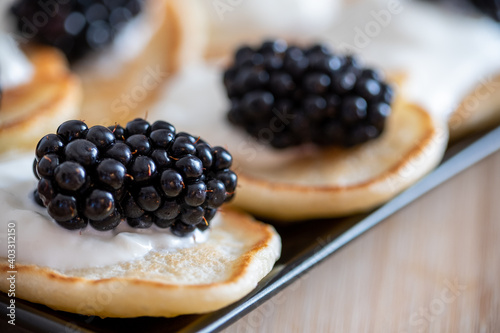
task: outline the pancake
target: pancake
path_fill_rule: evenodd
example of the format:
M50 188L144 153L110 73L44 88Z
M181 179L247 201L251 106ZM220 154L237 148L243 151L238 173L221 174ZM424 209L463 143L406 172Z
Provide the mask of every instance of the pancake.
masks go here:
M280 255L281 245L280 238L273 227L258 222L246 214L232 210L224 209L218 223L212 226L208 240L192 247L170 251L152 251L143 258L102 267L92 267L81 269L59 270L22 263L16 263L16 297L46 305L54 309L95 316L106 317L173 316L214 311L237 301L255 288L259 280L269 272ZM8 274L9 268L7 258L0 258L0 290L6 292L9 288Z
M150 115L153 119L166 119L189 132L198 134L204 139L215 144L227 147L234 159L234 169L238 175L238 194L232 204L259 217L287 222L318 218L328 218L347 215L368 210L388 200L430 171L440 162L447 144L448 134L446 124L437 117L433 117L421 107L408 102L397 88L392 113L388 119L388 124L381 137L350 149L332 148L321 149L309 145L278 150L259 142L241 129L230 124L226 114L229 109L229 102L222 83L222 68L216 64L188 68L172 80L163 99L152 111ZM404 86L404 73L392 73L389 80L395 87Z
M233 204L255 215L285 222L299 221L304 219L327 218L350 215L355 213L367 211L387 201L429 172L440 162L447 144L448 133L446 127L433 118L419 106L400 101L394 107L385 131L380 138L349 149L335 148L317 150L313 149L305 150L290 161L285 161L257 171L248 169L242 164L238 171L239 180L238 195Z

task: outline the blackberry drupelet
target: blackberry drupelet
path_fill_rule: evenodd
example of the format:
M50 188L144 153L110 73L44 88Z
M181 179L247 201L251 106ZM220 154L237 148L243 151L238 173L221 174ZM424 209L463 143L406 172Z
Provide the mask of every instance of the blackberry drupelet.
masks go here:
M380 72L371 69L363 68L354 56L343 56L335 54L322 45L316 45L304 49L287 45L283 40L266 41L259 48L242 47L236 52L233 66L225 71L223 81L232 104L228 114L228 119L232 124L242 127L253 137L276 148L284 148L309 143L324 146L336 145L348 147L363 143L379 136L384 130L386 119L390 113L393 96L392 88L382 80Z
M207 229L218 208L233 197L237 182L236 174L230 170L233 158L223 147L212 147L201 139L183 132L177 133L171 124L161 121L150 124L142 119L135 119L123 127L117 125L108 127L96 126L89 128L82 121L70 120L60 125L56 133L44 136L37 145L33 171L39 181L35 194L37 202L48 208L48 213L59 225L70 230L84 228L89 224L96 230L104 231L113 229L123 221L135 228L149 228L154 224L160 228L169 228L175 235L186 236L197 228L203 230Z
M23 36L60 49L72 62L79 59L92 50L98 50L111 43L124 24L139 14L143 6L143 0L69 0L63 1L41 0L37 1L27 0L20 0L11 8L17 22L17 27Z

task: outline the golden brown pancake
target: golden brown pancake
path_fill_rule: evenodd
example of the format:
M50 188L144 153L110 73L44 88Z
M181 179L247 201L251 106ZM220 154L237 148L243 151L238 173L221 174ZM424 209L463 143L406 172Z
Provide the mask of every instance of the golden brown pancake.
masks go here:
M46 305L54 309L89 315L104 317L175 316L183 314L202 313L217 310L238 300L254 289L259 281L269 272L280 255L281 245L280 238L273 227L256 221L246 214L232 210L224 209L219 223L212 226L208 240L193 247L171 251L152 251L143 258L108 266L63 271L24 263L16 263L16 296L29 301ZM0 263L0 290L5 291L9 290L8 271L10 271L6 258L1 258Z
M325 149L306 148L292 160L256 170L246 168L243 163L237 167L239 179L238 195L232 204L257 216L285 222L290 222L308 219L344 216L369 210L387 201L429 172L440 162L447 144L448 135L446 127L433 118L424 110L418 106L401 101L396 101L385 131L379 138L350 149L335 148Z

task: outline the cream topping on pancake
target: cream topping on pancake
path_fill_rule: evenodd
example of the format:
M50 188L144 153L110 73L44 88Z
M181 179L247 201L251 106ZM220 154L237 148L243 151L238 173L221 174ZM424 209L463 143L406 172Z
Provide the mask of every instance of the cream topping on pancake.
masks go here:
M500 85L500 82L491 82L500 71L500 24L485 16L460 13L451 9L420 1L396 0L385 1L373 0L363 0L347 4L329 31L323 34L320 39L333 44L337 50L348 51L358 54L365 63L370 66L374 65L387 70L401 71L408 74L408 81L403 85L410 100L417 102L433 114L442 117L448 117L471 91L479 100L492 93L487 89L487 84Z
M326 29L338 13L340 1L324 0L276 0L272 1L262 0L254 0L250 1L200 1L208 15L212 37L232 35L236 38L244 38L248 36L277 37L284 35L293 36L297 34L310 35Z

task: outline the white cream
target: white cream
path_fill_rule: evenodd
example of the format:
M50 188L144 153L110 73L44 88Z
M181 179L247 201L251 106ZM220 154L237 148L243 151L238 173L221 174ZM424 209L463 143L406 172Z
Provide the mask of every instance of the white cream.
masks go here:
M249 38L275 37L280 36L311 35L316 34L329 28L331 21L337 16L341 1L323 0L276 0L272 1L262 0L243 0L235 1L219 0L211 1L199 0L208 15L210 28L210 38L223 42L227 40L234 42Z
M34 69L32 65L26 57L18 47L10 29L12 27L11 22L8 16L8 12L14 0L6 0L0 2L0 87L5 90L17 87L30 81L34 73Z
M45 209L36 205L31 196L36 184L32 171L32 164L33 156L27 155L7 159L0 163L0 229L0 257L7 257L7 234L8 224L14 220L16 227L16 262L24 264L34 264L62 270L104 266L135 259L143 257L152 250L163 251L170 251L191 246L206 241L210 234L210 230L202 232L197 230L189 237L178 237L174 235L167 229L154 228L146 229L134 229L122 222L115 231L99 232L89 226L81 231L70 231L60 227L49 217ZM217 225L217 215L210 224Z
M444 8L422 1L393 0L385 1L368 1L364 0L346 6L330 31L322 35L321 39L329 42L342 50L350 50L359 55L367 65L374 65L387 70L403 71L408 74L408 80L404 85L409 98L427 108L431 113L445 118L453 112L464 97L476 88L490 81L500 73L500 24L484 16L473 16L455 12L449 8ZM500 82L492 82L498 86Z

